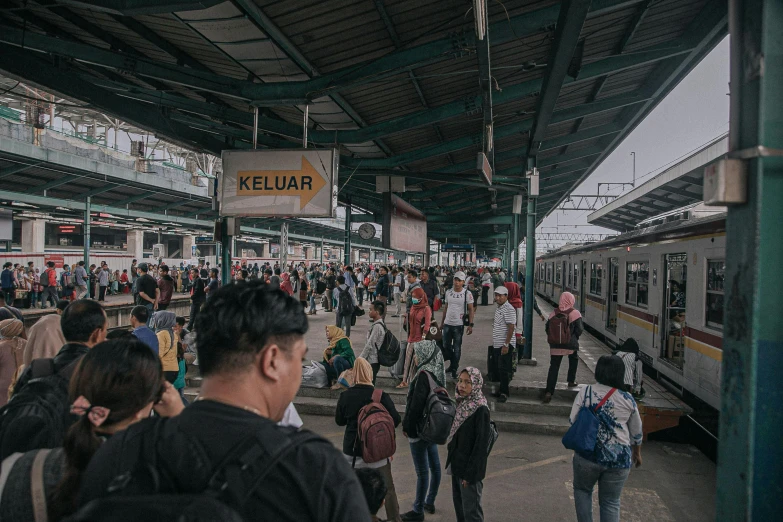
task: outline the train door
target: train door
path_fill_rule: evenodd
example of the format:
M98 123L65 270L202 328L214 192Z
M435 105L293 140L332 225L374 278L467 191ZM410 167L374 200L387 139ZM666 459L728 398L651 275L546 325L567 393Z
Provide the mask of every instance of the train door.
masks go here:
M610 258L608 274L609 278L608 305L608 311L606 323L606 329L616 332L617 325L618 303L619 275L619 265L618 258Z
M546 278L545 293L547 296L551 296L553 292L553 263L546 263Z
M663 319L663 327L661 331L662 341L662 358L681 368L684 362L684 352L686 320L687 263L687 254L682 252L677 254L668 254L664 256L664 285L661 285L664 290L662 315Z
M586 291L587 269L587 261L583 260L581 262L581 275L579 279L579 307L580 313L584 316L586 309Z

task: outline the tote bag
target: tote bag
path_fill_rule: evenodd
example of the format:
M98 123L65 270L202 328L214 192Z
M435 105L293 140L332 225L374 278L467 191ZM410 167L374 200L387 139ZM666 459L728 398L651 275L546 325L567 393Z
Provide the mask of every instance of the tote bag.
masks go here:
M615 392L617 388L612 388L599 403L594 409L592 406L592 387L588 387L585 393L582 405L578 413L575 421L563 437L562 442L565 448L573 450L579 453L592 453L595 448L600 421L596 415L596 413L603 405ZM590 406L585 405L588 395L590 398Z

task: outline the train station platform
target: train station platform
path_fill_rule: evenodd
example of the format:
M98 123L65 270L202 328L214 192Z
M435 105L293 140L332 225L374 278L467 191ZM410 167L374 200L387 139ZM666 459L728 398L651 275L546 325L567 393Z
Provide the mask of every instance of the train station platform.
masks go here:
M544 385L549 365L549 354L542 322L536 317L533 354L539 363L535 366L520 366L512 383L512 396L506 404L498 404L490 395L492 384L484 389L501 435L489 459L484 486L483 506L486 520L496 522L527 520L554 521L574 521L571 459L573 454L562 446L561 437L569 425L568 416L576 391L565 388L566 369L562 367L557 390L551 404L541 404L539 394ZM646 441L643 448L643 466L632 471L622 495L621 521L640 521L713 520L714 514L715 465L692 445ZM341 448L344 429L334 424L334 413L340 391L302 387L294 401L306 427L322 435ZM485 372L487 347L491 340L492 321L495 308L494 304L477 309L473 335L464 337L461 366L474 366ZM398 427L398 449L393 461L393 474L401 510L408 511L415 495L416 477L408 444ZM317 315L309 316L310 328L306 336L308 353L303 364L309 365L311 359L319 361L326 342L324 327L334 323L334 315L319 309ZM594 383L593 370L598 357L610 351L587 332L582 338L577 380L582 385ZM443 474L435 515L426 514L427 520L438 521L454 520L449 477ZM398 381L390 378L387 370L381 369L377 385L391 395L400 414L405 410L406 391L394 388ZM369 323L366 315L358 320L351 333L353 347L357 355L363 349ZM186 395L192 400L197 396L200 383L196 368L190 367ZM386 321L398 337L405 334L401 329L401 318L392 318L390 313ZM446 447L439 447L441 467L446 466ZM594 497L595 516L598 521L597 493ZM552 308L545 303L539 302L546 314ZM454 383L448 385L450 393L454 393Z

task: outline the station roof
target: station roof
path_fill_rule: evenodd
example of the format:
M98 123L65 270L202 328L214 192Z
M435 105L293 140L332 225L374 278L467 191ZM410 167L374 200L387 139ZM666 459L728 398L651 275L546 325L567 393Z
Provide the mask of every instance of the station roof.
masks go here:
M340 198L380 215L383 207L373 179L377 175L405 176L408 190L401 196L427 214L431 239L474 242L487 253L498 253L510 227L513 195L523 192L526 166L533 158L541 171L539 221L579 185L664 96L728 33L725 0L510 0L487 3L487 38L477 39L472 1L447 0L8 0L0 24L0 71L89 106L192 149L218 154L225 148L249 148L252 137L252 105L261 106L259 146L288 149L301 142L304 107L309 105L308 134L312 147L338 146L341 154ZM494 155L493 191L483 184L476 169L476 155L482 150ZM112 197L112 190L93 196L99 203ZM171 208L169 215L180 216L193 208Z
M643 221L677 209L703 201L703 171L705 166L726 157L728 150L728 138L724 136L716 139L685 159L620 197L588 216L588 223L620 231L631 230Z

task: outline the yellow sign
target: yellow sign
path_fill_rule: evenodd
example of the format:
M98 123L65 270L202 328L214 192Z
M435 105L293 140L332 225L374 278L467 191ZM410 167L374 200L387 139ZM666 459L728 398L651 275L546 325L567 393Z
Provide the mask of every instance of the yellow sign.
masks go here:
M301 170L241 170L237 172L237 183L236 196L300 196L300 208L304 208L320 190L324 188L327 182L306 158L301 156Z

